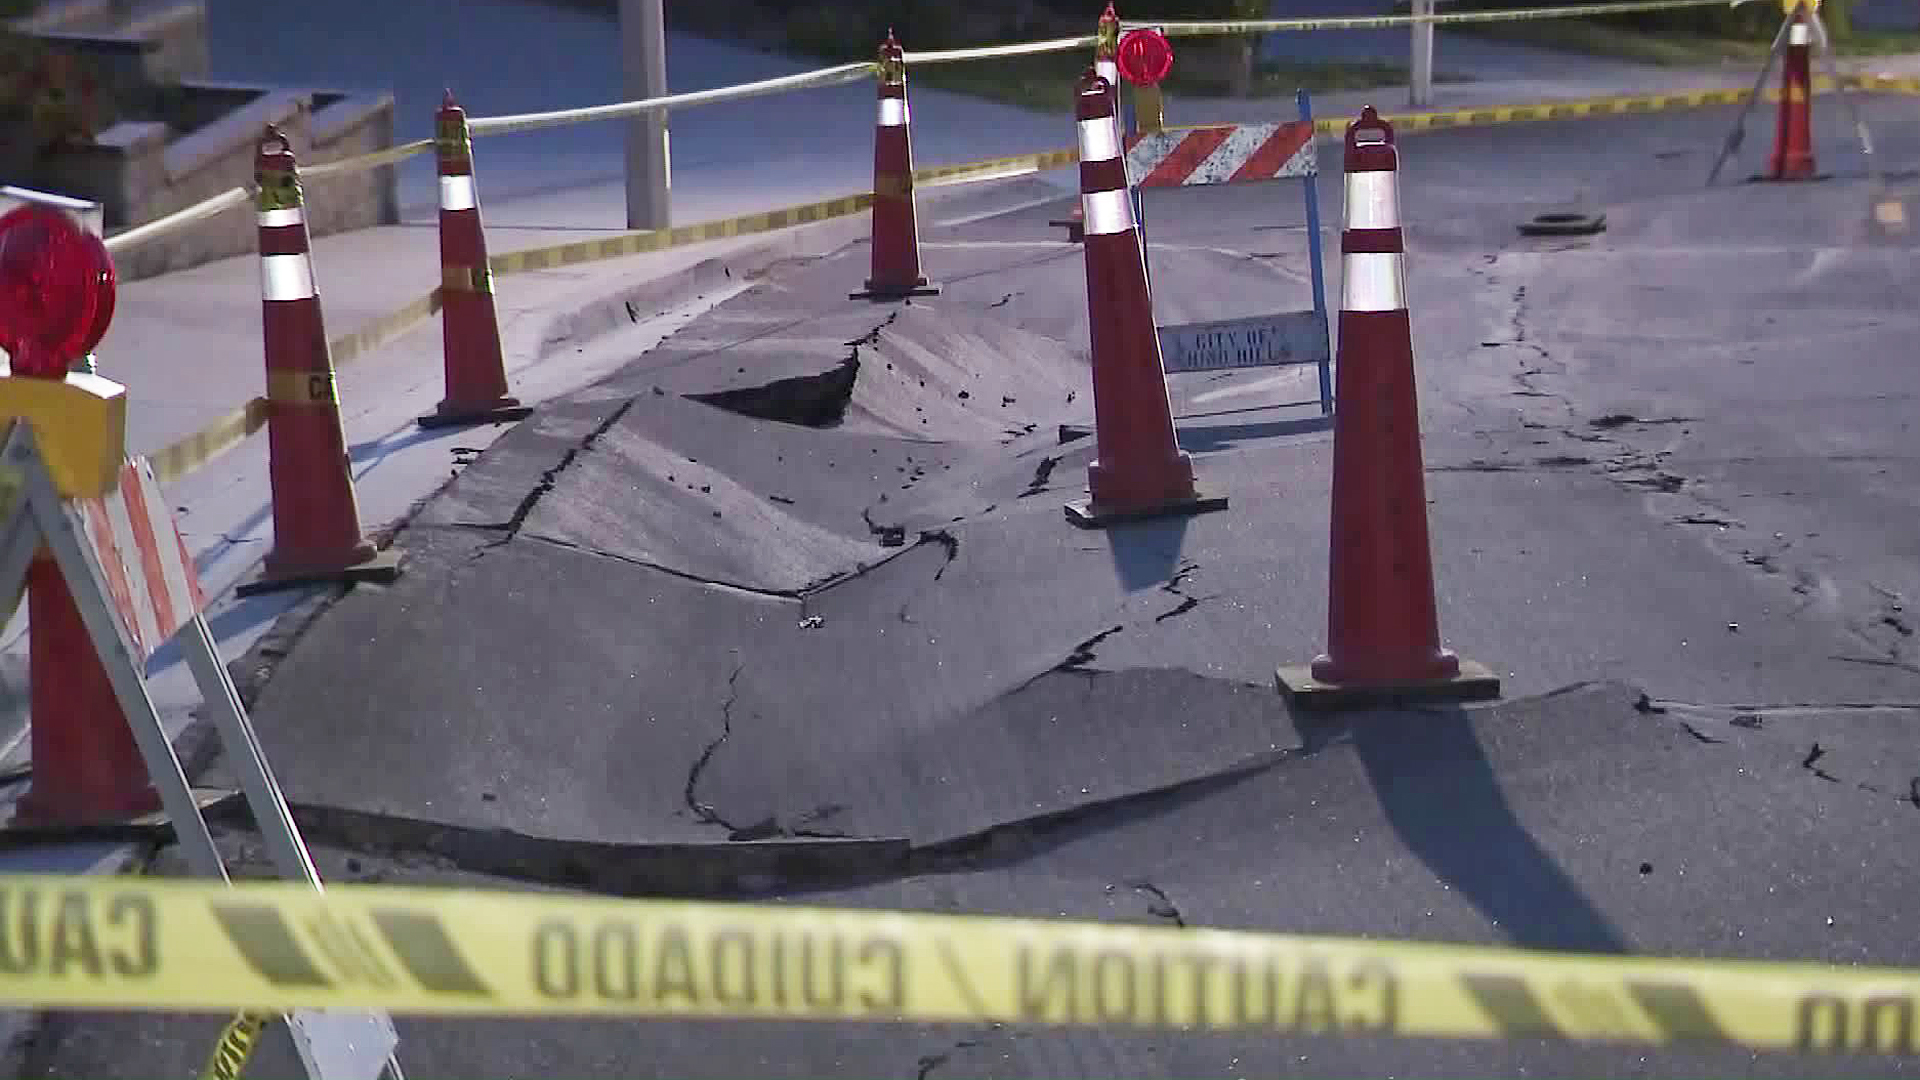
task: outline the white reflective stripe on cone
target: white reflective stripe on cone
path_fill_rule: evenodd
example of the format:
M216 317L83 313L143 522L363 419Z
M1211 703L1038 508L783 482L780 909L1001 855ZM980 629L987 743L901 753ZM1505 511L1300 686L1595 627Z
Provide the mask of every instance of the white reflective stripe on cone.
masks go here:
M903 98L883 97L878 99L878 122L880 126L890 127L907 125L909 121L909 110L907 101Z
M1349 253L1344 256L1342 289L1343 295L1342 310L1350 312L1392 312L1406 309L1401 255L1392 253Z
M1810 27L1805 23L1796 23L1789 28L1788 44L1797 46L1810 44L1811 40Z
M1389 171L1348 172L1346 187L1345 227L1351 229L1379 229L1399 227L1396 174Z
M288 301L314 298L315 292L310 258L307 254L264 255L261 260L262 270L262 297L268 301Z
M1125 189L1083 194L1083 232L1088 235L1108 235L1130 231L1134 226L1130 193Z
M475 185L472 175L440 176L440 209L453 211L470 210L476 207Z
M257 213L259 227L277 227L304 225L304 211L297 207L261 211Z
M1080 160L1084 162L1097 162L1114 160L1120 156L1120 146L1116 124L1112 116L1078 121Z

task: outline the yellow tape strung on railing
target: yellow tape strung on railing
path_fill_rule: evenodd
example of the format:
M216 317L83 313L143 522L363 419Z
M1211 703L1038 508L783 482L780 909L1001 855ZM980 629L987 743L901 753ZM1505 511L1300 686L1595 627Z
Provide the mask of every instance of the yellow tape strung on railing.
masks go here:
M434 139L421 139L404 144L332 162L300 167L299 172L302 180L308 181L326 179L368 170L396 163L433 149Z
M209 199L107 238L103 242L110 254L119 255L154 239L229 210L248 204L254 194L252 185L233 187Z
M156 239L233 209L249 204L257 194L256 185L249 184L234 187L201 202L107 238L103 241L110 254L123 257L128 252ZM434 141L426 139L336 161L301 167L300 176L305 181L325 180L394 163L431 149Z
M1725 5L1726 0L1630 0L1623 2L1556 7L1407 15L1206 21L1163 21L1122 19L1122 29L1157 28L1170 37L1279 32L1392 28L1424 23L1443 25L1583 17Z
M275 1012L301 1008L372 1008L417 1015L700 1017L743 1019L1233 1029L1382 1037L1587 1040L1652 1045L1702 1043L1753 1049L1920 1053L1920 971L1821 964L1595 956L1503 948L1069 921L342 884L317 892L307 885L81 877L0 877L0 911L47 912L43 942L0 971L0 1003L13 1007ZM344 959L332 943L355 940L361 951ZM367 980L368 965L392 977Z
M1094 35L1057 39L1002 46L988 46L937 51L914 52L910 51L903 52L903 61L908 65L921 65L1038 54L1094 47L1098 40Z
M630 118L647 112L741 100L770 94L834 86L872 78L875 66L871 63L854 63L740 85L611 104L563 110L471 119L468 129L473 136L506 134L571 124Z

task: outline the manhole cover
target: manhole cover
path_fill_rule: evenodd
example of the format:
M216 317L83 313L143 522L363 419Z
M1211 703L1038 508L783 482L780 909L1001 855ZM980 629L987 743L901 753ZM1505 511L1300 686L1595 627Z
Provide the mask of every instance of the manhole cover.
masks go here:
M1531 220L1519 224L1518 228L1523 235L1537 236L1592 235L1605 230L1605 215L1568 212L1554 212L1535 215Z

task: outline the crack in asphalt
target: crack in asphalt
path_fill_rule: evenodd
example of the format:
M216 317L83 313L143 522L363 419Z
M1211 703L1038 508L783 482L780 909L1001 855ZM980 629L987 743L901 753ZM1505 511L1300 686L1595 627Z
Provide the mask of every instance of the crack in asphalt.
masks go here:
M1025 498L1044 493L1053 471L1062 459L1052 456L1043 456L1036 466L1034 475L1027 488L1019 494L1017 498Z
M737 700L737 682L746 665L744 660L738 662L728 681L727 697L722 704L722 732L707 745L689 769L683 792L684 802L699 823L720 826L732 834L738 834L738 826L721 817L711 805L701 801L697 795L697 788L702 775L716 752L732 736L732 712Z
M920 532L918 544L938 543L944 546L946 558L934 575L933 580L939 581L958 556L960 548L960 541L950 530L940 529Z
M1819 743L1815 742L1801 764L1802 768L1808 770L1821 779L1831 782L1839 782L1838 778L1817 767L1816 763L1826 756L1827 752Z
M1197 607L1203 598L1187 596L1174 608L1155 616L1154 620L1155 624L1189 613Z
M895 322L900 315L901 311L895 311L871 330L857 338L843 342L846 346L856 349L862 345L873 346L878 344L881 333Z
M810 587L795 589L768 589L700 575L621 553L604 551L574 542L532 533L525 539L662 573L688 582L762 599L804 604L805 599L810 595Z
M1092 636L1077 644L1066 657L1049 670L1057 672L1090 673L1089 665L1096 659L1095 648L1108 638L1125 630L1124 624L1120 624Z
M575 446L566 451L559 462L543 471L540 480L522 498L506 523L460 524L454 527L502 534L499 538L480 545L465 560L469 565L490 552L512 541L542 498L554 488L560 475L631 411L635 399L630 399L616 408Z
M1717 530L1711 543L1749 528L1741 516L1707 496L1699 481L1666 466L1673 452L1643 450L1614 436L1698 422L1695 416L1648 416L1616 410L1585 420L1583 424L1541 424L1522 415L1523 427L1589 443L1606 443L1621 449L1620 455L1599 465L1600 475L1618 487L1654 495L1678 496L1686 501L1666 519L1675 526L1703 526ZM1837 622L1864 644L1890 662L1878 665L1920 675L1920 666L1911 662L1920 630L1894 610L1869 611L1849 617L1846 610L1860 611L1854 600L1837 592L1805 555L1788 561L1781 550L1756 554L1752 546L1735 551L1744 564L1765 575L1784 574L1792 579L1791 590L1805 600L1786 614L1794 618L1819 602L1836 609ZM1532 350L1542 362L1553 359L1544 347L1528 339L1529 296L1525 285L1511 290L1508 340L1481 341L1486 348L1516 347ZM1575 410L1570 398L1537 380L1566 372L1545 370L1546 364L1528 361L1512 377L1518 388L1516 396L1551 398L1571 415ZM1518 466L1477 461L1464 466L1439 466L1434 472L1519 472ZM1503 284L1490 270L1475 270L1491 287ZM1855 455L1834 455L1825 460L1844 460Z
M1685 721L1681 721L1681 726L1685 732L1699 742L1707 744L1722 744L1725 740L1709 736L1691 724Z
M776 816L742 826L722 816L714 806L698 798L697 787L716 752L733 737L733 712L738 702L737 683L746 663L740 660L728 680L727 698L722 703L722 732L706 745L689 769L683 791L683 801L698 823L726 828L729 842L761 841L784 838L819 839L853 839L844 832L811 829L806 826L839 814L847 808L839 804L824 804L798 816L791 825L782 825Z
M1179 928L1186 928L1187 924L1178 908L1162 888L1147 880L1129 881L1129 887L1152 898L1148 907L1148 913L1157 917L1169 919Z
M1153 622L1157 624L1189 613L1198 607L1200 603L1218 598L1218 594L1195 596L1184 592L1185 580L1200 570L1199 564L1190 559L1185 559L1176 568L1173 574L1160 586L1160 591L1181 598L1181 604L1155 616Z

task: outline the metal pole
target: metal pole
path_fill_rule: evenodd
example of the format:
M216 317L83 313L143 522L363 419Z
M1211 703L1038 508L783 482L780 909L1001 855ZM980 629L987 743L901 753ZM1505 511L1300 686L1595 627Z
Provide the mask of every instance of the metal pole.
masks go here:
M670 175L668 119L664 111L656 110L628 122L626 171L627 225L630 229L663 229L670 225ZM667 94L665 34L663 0L620 0L619 16L625 98L633 101Z
M1315 169L1305 177L1305 201L1311 284L1315 311L1319 314L1324 328L1331 330L1325 291L1320 212L1317 194L1317 161ZM1318 366L1322 415L1330 415L1333 409L1333 389L1331 379L1330 360L1322 360ZM1301 122L1311 125L1313 120L1308 92L1303 89L1296 92ZM1331 354L1331 336L1329 332L1328 351Z
M1151 298L1151 267L1148 253L1143 191L1128 177L1129 193L1134 209L1143 263L1143 270L1149 296ZM1121 103L1125 119L1124 133L1129 136L1139 135L1137 101L1134 95L1125 95L1126 100ZM1124 138L1122 160L1125 165Z
M1417 21L1411 24L1411 55L1410 106L1425 107L1432 103L1433 60L1435 37L1435 23ZM1436 0L1412 0L1411 11L1416 16L1433 14Z
M1779 61L1786 43L1792 20L1790 15L1777 32L1766 61L1732 128L1729 132L1707 178L1707 186L1712 187L1725 164L1740 148L1744 141L1746 122L1754 106L1760 101L1775 64Z

